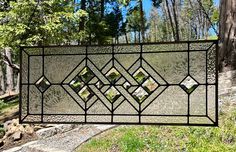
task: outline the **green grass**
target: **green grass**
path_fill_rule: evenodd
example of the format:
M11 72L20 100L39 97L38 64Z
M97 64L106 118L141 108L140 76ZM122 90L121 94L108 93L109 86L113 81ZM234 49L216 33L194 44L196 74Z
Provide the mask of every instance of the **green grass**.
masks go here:
M8 102L1 100L0 101L0 115L2 111L8 108L13 107L17 105L18 105L18 99L16 100L8 101Z
M236 152L236 108L229 108L220 114L220 127L182 127L160 126L121 126L106 132L90 140L78 148L76 152L104 152L108 151L133 152L139 152L137 151L146 152L158 151L165 152L185 151L196 152Z

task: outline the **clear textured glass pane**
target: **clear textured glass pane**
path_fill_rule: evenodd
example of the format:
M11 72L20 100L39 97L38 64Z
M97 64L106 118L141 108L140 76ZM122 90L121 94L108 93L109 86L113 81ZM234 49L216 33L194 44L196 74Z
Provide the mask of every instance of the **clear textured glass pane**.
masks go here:
M206 52L208 53L207 56L208 57L207 62L207 77L208 83L215 83L216 81L216 45L214 45Z
M55 55L57 54L64 55L62 54L67 55L71 55L78 54L82 55L86 53L86 47L82 46L76 46L66 47L62 46L64 47L45 47L44 50L44 54L47 55Z
M29 79L28 80L28 76L29 68L28 70L29 62L29 57L24 50L23 52L22 50L22 55L21 60L22 62L21 69L22 67L21 71L21 75L22 83L27 83Z
M61 83L68 75L73 76L73 74L71 75L70 72L73 71L73 69L79 65L81 65L76 69L75 70L74 69L75 74L79 74L75 72L80 72L76 70L82 70L79 68L84 68L84 66L85 62L82 62L85 56L81 55L68 55L64 56L60 55L61 56L52 55L54 56L45 56L44 59L44 74L48 79L51 83ZM70 81L69 79L68 81Z
M206 83L206 69L207 65L206 60L206 51L204 52L191 52L190 55L190 75L198 81L198 82L203 84Z
M20 100L21 103L20 102L21 105L21 110L20 108L21 112L20 110L21 116L20 114L21 120L24 120L22 119L28 115L27 109L28 111L28 106L27 108L28 102L28 87L30 86L26 85L22 85L21 88L21 97L20 95L21 99L21 102Z
M40 56L30 56L30 60L29 65L30 63L29 70L29 83L36 83L41 76L42 78L43 73L42 69L43 70L42 66L43 67L42 57Z
M59 114L55 115L45 115L43 118L43 122L48 123L56 123L54 122L59 123L78 123L82 122L81 123L85 121L85 117L83 113L83 115L62 115Z
M166 124L170 122L174 124L186 124L187 122L187 117L185 116L180 117L178 116L172 117L174 116L142 116L141 118L141 122L144 123L155 123Z
M100 54L105 54L112 53L112 46L89 46L88 49L88 53L91 54L97 53Z
M179 86L170 86L158 97L153 99L155 100L143 111L143 114L147 114L166 115L187 115L188 104L187 95Z
M40 48L34 47L30 47L28 48L24 48L24 50L29 56L36 55L42 55L43 49L39 47Z
M140 45L129 45L125 46L127 45L119 46L120 45L114 47L114 52L117 53L136 53L134 52L139 53L140 53L141 49Z
M81 100L80 102L75 101L61 86L52 85L44 94L43 97L44 97L43 104L43 110L44 114L82 114L84 113L84 109L83 111L82 107L84 108L82 104L80 104Z
M206 106L207 108L206 103L207 105L206 96L206 87L204 86L198 86L198 88L191 93L190 98L190 115L198 115L205 116L206 114Z
M29 113L32 114L40 114L42 113L41 109L42 111L42 95L41 93L36 86L30 85L29 88L29 103L28 101L29 107Z
M197 43L190 43L190 50L196 50L194 51L199 50L206 50L210 48L213 44L213 42L204 42L200 43L196 42Z
M155 56L154 58L154 54L144 54L143 56L145 60L148 63L142 63L145 65L149 64L149 66L146 66L145 70L149 72L153 77L153 78L158 80L156 81L163 84L164 83L162 79L160 76L169 83L172 84L177 84L181 82L187 74L188 69L188 65L187 56L188 56L186 52L181 52L179 53L167 53L155 54Z
M188 49L188 44L186 43L170 43L168 44L158 44L160 45L155 44L151 44L145 45L144 43L143 48L143 52L159 52L172 51L170 52L179 51L187 51Z
M208 93L207 98L207 110L209 118L213 120L214 121L216 121L217 112L216 110L217 104L219 101L218 102L216 96L218 92L216 89L216 86L212 85L211 85L207 87L208 91L207 89Z

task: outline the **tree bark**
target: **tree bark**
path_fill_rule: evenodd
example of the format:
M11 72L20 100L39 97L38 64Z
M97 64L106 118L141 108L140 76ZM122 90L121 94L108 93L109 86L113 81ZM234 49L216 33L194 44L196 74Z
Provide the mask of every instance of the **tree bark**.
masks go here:
M236 1L234 0L221 0L220 15L220 27L219 25L220 33L219 32L220 40L220 53L219 57L220 65L220 71L231 70L236 70Z
M142 0L139 0L140 10L141 24L141 28L142 42L145 42L145 29L144 16L143 5ZM140 39L139 40L140 42Z
M101 4L100 8L101 6L101 21L104 17L105 9L105 0L101 0L100 4L101 2L100 6Z
M3 71L2 64L0 64L0 95L4 94L6 90L5 91L5 86L4 75Z
M13 73L13 69L8 63L6 66L6 81L7 87L6 89L7 93L11 93L12 92L14 88L14 84L13 81L14 83ZM11 48L7 47L6 49L5 47L5 54L9 61L10 62L12 63Z
M85 18L82 18L80 23L79 26L79 30L82 31L84 30L85 24ZM81 10L84 10L85 12L86 8L86 0L81 0L80 4L81 6Z
M170 11L168 0L166 0L166 6L169 18L171 26L174 39L176 40L176 36L174 28L174 26L172 18Z
M127 32L125 32L125 36L126 44L128 44L128 37Z
M174 40L179 41L180 40L180 36L178 35L180 35L179 28L179 24L177 16L177 11L176 7L177 9L176 2L175 0L172 0L173 13L175 25L175 29L176 33L175 36L176 34L176 39Z

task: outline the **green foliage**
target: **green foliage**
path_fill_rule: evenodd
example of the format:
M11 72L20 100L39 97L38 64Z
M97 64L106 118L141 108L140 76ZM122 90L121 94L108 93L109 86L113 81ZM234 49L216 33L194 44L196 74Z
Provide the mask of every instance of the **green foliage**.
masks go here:
M7 101L1 100L0 101L0 115L2 111L7 108L16 106L17 104L18 106L18 100Z
M211 21L215 24L218 24L219 20L219 9L215 7L213 11L213 13L211 17Z
M0 33L1 31L0 40L0 47L2 48L7 46L15 48L21 45L28 45L51 44L57 44L66 43L72 40L78 39L85 35L78 32L77 24L79 24L81 17L87 17L87 12L80 10L74 13L74 6L72 2L68 2L63 0L56 0L42 1L38 2L34 0L19 0L15 1L11 1L9 4L9 10L5 10L0 12L0 20L4 22L0 26Z
M129 11L127 18L128 23L128 27L134 31L139 31L139 32L141 31L141 27L142 19L140 15L140 8L136 6L137 7L135 7ZM144 16L144 22L146 25L145 24L145 29L149 28L148 27L147 22L147 20Z
M222 113L220 117L220 127L179 127L139 126L125 126L114 129L94 138L83 145L77 149L77 151L84 152L95 151L99 152L112 150L128 152L135 151L161 151L165 152L186 151L207 152L205 151L224 152L232 152L236 151L236 128L235 124L236 116L236 109L235 107Z

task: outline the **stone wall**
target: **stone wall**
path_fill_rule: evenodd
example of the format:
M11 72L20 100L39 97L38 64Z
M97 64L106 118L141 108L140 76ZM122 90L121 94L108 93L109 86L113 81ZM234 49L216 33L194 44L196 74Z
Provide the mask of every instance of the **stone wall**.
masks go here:
M236 70L234 71L230 71L224 72L219 74L219 95L220 101L225 102L230 102L234 104L236 104Z

